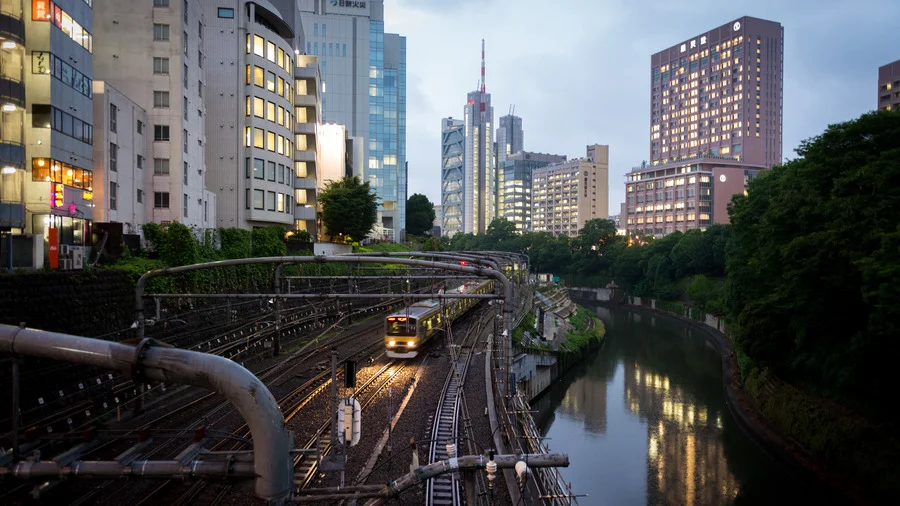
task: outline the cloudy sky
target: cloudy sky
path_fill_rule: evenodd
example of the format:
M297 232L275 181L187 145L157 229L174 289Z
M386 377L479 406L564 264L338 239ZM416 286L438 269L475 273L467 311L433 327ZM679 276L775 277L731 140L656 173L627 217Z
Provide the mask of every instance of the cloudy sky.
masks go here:
M800 141L820 133L828 124L848 120L876 107L877 67L900 58L900 0L760 0L752 1L692 0L385 0L385 30L407 36L407 157L409 164L409 193L424 193L436 204L440 203L440 118L449 116L462 117L466 93L475 89L480 73L480 39L486 39L487 59L486 84L494 105L496 119L507 113L511 103L523 120L526 150L583 157L586 144L610 144L610 212L615 214L624 198L624 174L649 156L649 57L653 53L745 15L781 22L785 32L784 95L784 156L791 159Z

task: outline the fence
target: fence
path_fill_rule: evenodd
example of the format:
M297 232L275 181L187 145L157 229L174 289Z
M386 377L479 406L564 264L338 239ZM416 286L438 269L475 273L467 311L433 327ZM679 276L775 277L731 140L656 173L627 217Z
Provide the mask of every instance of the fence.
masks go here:
M728 336L727 327L725 321L717 316L706 313L677 301L660 301L653 299L631 296L627 296L624 301L625 305L648 307L654 310L669 314L675 316L692 320L712 328Z

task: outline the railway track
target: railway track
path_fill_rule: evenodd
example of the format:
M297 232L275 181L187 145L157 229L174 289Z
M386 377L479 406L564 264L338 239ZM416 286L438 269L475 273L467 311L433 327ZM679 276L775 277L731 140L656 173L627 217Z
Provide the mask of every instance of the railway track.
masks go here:
M469 365L476 350L476 345L492 316L492 311L488 310L466 334L458 352L451 351L452 364L444 383L433 420L428 458L430 463L448 459L459 455L460 441L468 441L470 453L473 437L469 433L468 415L465 403L463 389ZM426 483L425 502L427 506L457 506L464 503L461 487L456 473L447 473L431 479ZM465 433L465 437L460 437L461 422Z

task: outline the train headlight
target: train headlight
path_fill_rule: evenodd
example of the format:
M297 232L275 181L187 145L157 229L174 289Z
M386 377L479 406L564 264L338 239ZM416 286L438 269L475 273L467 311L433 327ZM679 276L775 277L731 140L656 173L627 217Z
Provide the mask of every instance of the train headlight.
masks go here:
M396 341L391 340L388 344L389 347L393 347L396 346Z

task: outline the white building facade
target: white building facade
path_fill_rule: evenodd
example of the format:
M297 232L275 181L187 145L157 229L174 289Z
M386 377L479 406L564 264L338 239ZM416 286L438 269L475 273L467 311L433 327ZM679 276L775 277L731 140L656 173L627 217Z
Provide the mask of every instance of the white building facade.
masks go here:
M152 212L153 202L147 198L146 188L152 188L152 167L148 166L152 142L143 128L138 132L137 124L148 125L147 112L133 101L104 81L93 81L93 115L95 122L93 152L93 170L94 194L92 214L94 222L109 222L122 223L124 234L141 234L141 225L147 222L147 218ZM113 109L116 119L114 123L109 122Z
M93 68L96 79L104 81L129 98L147 113L147 124L123 125L122 128L133 128L145 136L150 148L146 171L153 171L144 190L150 205L145 220L160 223L180 222L199 231L217 226L215 194L207 189L206 129L204 97L207 93L207 80L204 69L207 64L205 37L209 36L203 9L204 3L198 0L124 2L117 0L93 0L95 29L94 37L103 42L95 47ZM118 121L110 110L110 121Z

